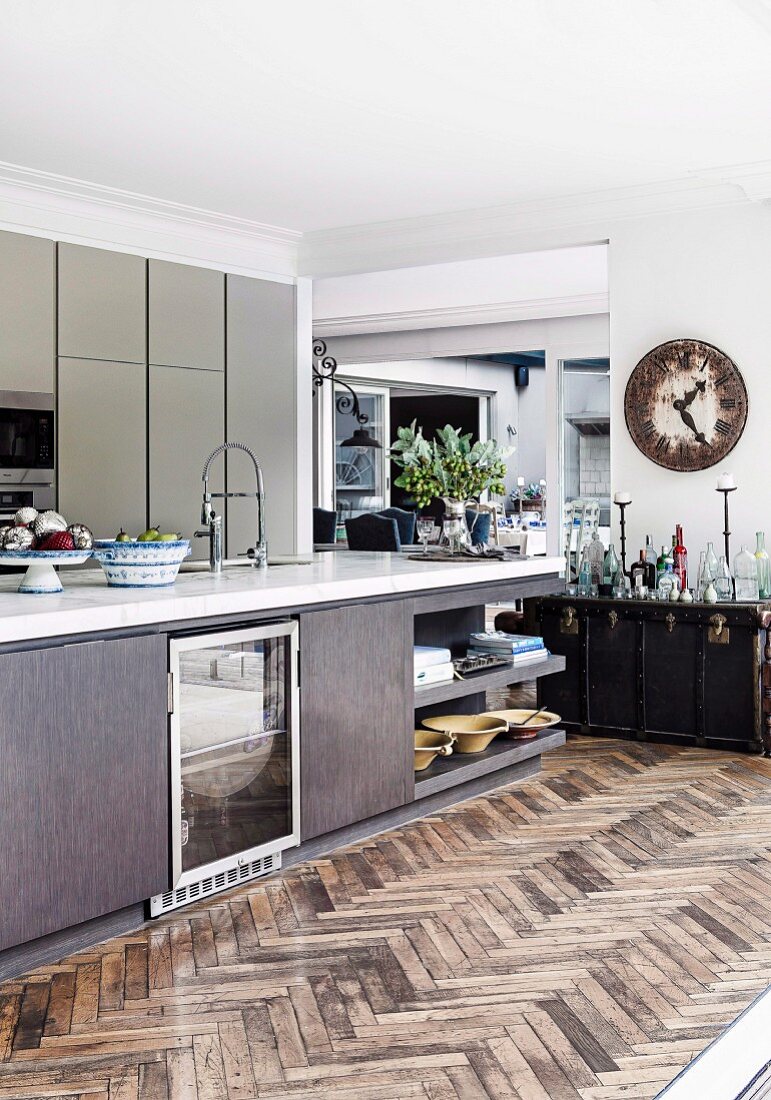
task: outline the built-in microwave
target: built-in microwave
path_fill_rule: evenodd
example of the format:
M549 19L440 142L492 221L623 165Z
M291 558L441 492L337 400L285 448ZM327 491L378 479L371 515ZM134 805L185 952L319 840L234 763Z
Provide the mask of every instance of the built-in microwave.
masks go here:
M50 484L53 480L55 448L54 427L54 394L19 391L0 391L0 484L12 483L16 485L39 484Z

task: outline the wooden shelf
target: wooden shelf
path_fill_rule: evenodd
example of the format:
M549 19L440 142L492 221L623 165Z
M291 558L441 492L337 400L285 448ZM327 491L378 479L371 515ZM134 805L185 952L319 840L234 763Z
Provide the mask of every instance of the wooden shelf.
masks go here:
M566 737L564 730L551 728L528 740L518 742L497 737L484 752L476 754L454 754L448 757L438 757L429 768L415 775L415 800L439 792L517 763L540 756L542 752L564 745Z
M416 687L414 694L414 706L418 708L475 694L517 683L564 671L567 660L562 656L549 655L546 659L497 669L488 673L478 673L463 680L456 680Z

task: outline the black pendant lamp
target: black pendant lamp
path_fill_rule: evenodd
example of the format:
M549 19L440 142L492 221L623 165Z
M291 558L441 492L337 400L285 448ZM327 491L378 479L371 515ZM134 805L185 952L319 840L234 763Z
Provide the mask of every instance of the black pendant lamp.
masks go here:
M313 342L313 380L314 390L320 388L326 380L331 379L333 383L349 392L337 396L335 406L339 413L352 415L360 425L349 438L342 441L341 446L355 448L359 450L372 449L382 449L382 444L368 432L364 426L370 421L368 415L362 412L359 403L358 397L352 387L345 382L336 378L338 363L332 356L327 354L327 347L324 341L319 339Z

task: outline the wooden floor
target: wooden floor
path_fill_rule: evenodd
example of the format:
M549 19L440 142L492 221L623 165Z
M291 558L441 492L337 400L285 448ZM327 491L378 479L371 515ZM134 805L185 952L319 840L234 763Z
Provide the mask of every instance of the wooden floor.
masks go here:
M613 741L575 740L551 756L540 779L502 790L279 876L179 912L129 935L0 988L0 1097L87 1097L92 1100L336 1097L340 1100L481 1100L488 1097L558 1100L652 1097L771 980L771 760Z

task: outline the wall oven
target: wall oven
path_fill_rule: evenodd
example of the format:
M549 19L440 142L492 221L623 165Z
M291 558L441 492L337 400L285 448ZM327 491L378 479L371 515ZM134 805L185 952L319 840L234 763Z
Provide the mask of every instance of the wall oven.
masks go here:
M178 636L170 640L170 748L172 889L151 899L150 909L153 916L280 868L282 850L300 844L298 623L283 622L207 635Z
M10 485L19 486L52 484L54 478L55 439L54 432L54 394L17 391L0 391L0 486Z

